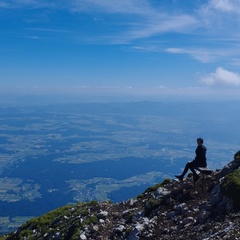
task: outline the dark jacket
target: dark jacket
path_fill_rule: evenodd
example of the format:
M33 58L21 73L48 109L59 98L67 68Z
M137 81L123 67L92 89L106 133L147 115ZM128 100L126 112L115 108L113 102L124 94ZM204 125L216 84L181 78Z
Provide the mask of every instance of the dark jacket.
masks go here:
M206 167L207 166L206 159L206 152L207 150L205 146L203 145L199 146L198 146L195 151L196 154L195 161L197 164L198 165L202 167Z

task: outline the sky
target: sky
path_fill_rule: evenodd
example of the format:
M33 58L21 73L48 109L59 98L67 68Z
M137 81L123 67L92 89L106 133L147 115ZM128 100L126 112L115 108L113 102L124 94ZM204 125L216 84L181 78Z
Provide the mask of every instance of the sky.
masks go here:
M206 98L240 99L240 0L72 0L0 0L0 92L8 94L68 94L74 96L99 95L113 97L120 96L132 96L145 98L187 96Z

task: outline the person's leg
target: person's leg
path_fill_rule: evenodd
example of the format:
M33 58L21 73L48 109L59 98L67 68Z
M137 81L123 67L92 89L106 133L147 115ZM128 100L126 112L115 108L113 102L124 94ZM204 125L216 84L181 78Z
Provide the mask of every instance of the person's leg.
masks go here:
M193 176L195 183L199 178L199 177L196 172L195 169L197 167L195 162L194 160L190 162L189 162L186 164L182 174L180 175L175 175L175 177L182 181L185 175L188 171L189 169L193 172Z
M194 164L190 164L189 168L193 173L194 176L198 175L197 174L195 170L195 165Z
M188 162L185 166L184 170L183 171L182 176L184 177L186 173L187 173L190 168L191 171L192 167L192 162Z
M194 182L198 181L199 177L197 174L195 169L198 167L199 167L193 160L189 165L189 169L192 171L193 175Z
M187 173L191 166L191 162L188 162L185 166L185 167L182 174L180 175L175 175L175 177L182 181L186 173Z

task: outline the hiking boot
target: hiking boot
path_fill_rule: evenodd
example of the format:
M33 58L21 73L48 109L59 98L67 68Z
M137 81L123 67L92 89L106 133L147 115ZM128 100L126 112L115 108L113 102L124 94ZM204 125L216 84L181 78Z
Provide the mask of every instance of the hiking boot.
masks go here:
M178 180L183 181L183 176L181 175L175 175L175 176Z
M198 175L194 175L193 178L194 182L197 182L198 181L200 177Z

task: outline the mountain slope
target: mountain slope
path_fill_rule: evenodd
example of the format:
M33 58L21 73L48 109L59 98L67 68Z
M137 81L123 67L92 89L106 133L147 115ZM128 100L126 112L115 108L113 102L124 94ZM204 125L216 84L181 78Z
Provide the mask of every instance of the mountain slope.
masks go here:
M239 209L240 197L240 151L234 155L234 159L220 171L215 171L209 176L205 177L205 187L202 194L202 180L197 181L194 189L191 173L182 183L175 180L166 179L161 183L149 188L143 193L134 199L116 204L108 202L99 202L79 203L75 205L64 206L40 217L35 218L25 223L16 231L7 235L0 237L0 240L35 239L78 239L82 240L87 239L101 240L112 239L126 239L130 240L143 239L240 239L240 213Z

